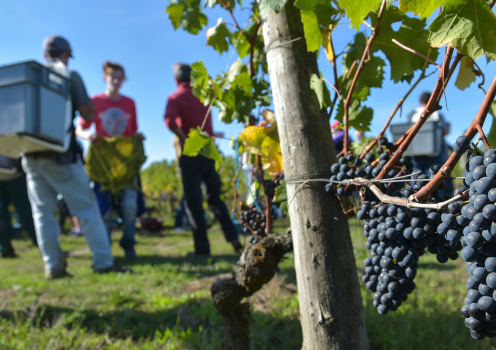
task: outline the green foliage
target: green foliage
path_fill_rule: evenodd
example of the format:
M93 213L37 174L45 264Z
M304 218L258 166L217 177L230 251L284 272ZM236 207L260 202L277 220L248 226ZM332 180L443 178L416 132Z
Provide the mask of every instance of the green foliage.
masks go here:
M429 28L431 31L429 38L430 44L434 47L440 47L448 45L457 49L459 53L466 55L473 59L480 57L485 53L489 59L496 59L496 16L492 11L485 0L468 0L466 1L458 0L447 3L441 14L430 24Z
M361 141L353 141L351 144L351 149L353 153L358 155L362 153L363 148L370 142L376 138L372 137L368 137L366 138L365 138ZM374 153L373 151L372 149L372 153Z
M356 99L352 101L349 110L349 116L348 120L349 122L349 126L354 128L358 131L367 132L365 131L370 131L370 127L373 116L373 111L370 107L362 106L360 100ZM341 102L338 107L338 111L336 116L336 120L343 122L344 116L344 107Z
M320 108L327 107L331 107L332 105L331 96L330 98L330 93L326 85L324 78L319 78L316 74L312 74L311 77L310 82L310 86L311 88L316 94L319 102Z
M183 155L193 157L200 155L207 157L216 161L216 168L218 168L222 162L222 157L217 149L213 139L209 134L205 132L199 127L196 129L191 129L185 142L183 153Z
M166 10L173 25L176 30L181 27L188 32L192 34L198 34L202 30L204 26L208 24L208 20L201 8L201 0L173 0Z
M210 290L214 275L232 272L232 266L239 258L225 240L217 224L208 233L213 255L210 259L187 259L183 257L192 247L191 232L166 231L160 237L137 231L137 259L131 263L136 273L132 275L96 275L91 272L91 256L83 239L61 235L60 240L64 250L73 250L73 255L69 257L69 270L77 277L47 283L44 279L39 251L23 240L15 240L13 244L23 254L21 259L3 259L0 271L0 288L2 292L2 305L0 315L0 350L34 349L123 350L133 349L148 350L222 350L224 335L222 320L211 301ZM426 254L420 263L416 279L417 289L397 311L384 317L372 306L373 295L362 286L363 304L368 335L371 349L405 350L432 349L455 349L488 350L494 347L494 340L473 341L459 312L467 293L464 284L468 274L460 261L439 265L434 254ZM251 349L262 350L285 349L300 349L303 341L300 322L293 254L287 254L273 280L250 302L253 306L250 332ZM352 217L349 221L357 268L362 271L366 251L362 224ZM114 235L112 248L117 262L124 263L122 251L118 244L119 234ZM289 224L289 219L279 219L275 223L277 232L283 232Z
M325 31L329 26L337 23L342 15L342 11L335 9L330 1L324 0L311 1L307 0L297 0L294 5L300 9L302 22L304 26L305 39L306 39L308 52L314 52L319 50L323 43Z
M276 188L275 193L275 197L274 202L279 203L280 203L280 208L284 211L285 215L289 215L288 211L287 194L286 180L280 180L280 185Z
M382 0L365 0L361 1L351 0L339 0L339 4L346 12L346 14L355 28L358 29L360 25L371 11L375 11L379 9Z
M393 6L384 13L381 25L380 34L377 38L374 43L386 56L390 63L391 69L391 79L395 82L407 80L409 83L412 78L415 71L423 68L425 61L424 59L407 51L399 46L392 43L392 39L396 39L399 42L427 56L429 49L429 45L427 41L429 35L428 30L424 29L427 21L414 18L408 17ZM397 32L392 29L392 23L402 22L400 28ZM430 58L435 61L438 54L436 49L430 54ZM377 14L371 13L372 25L377 22Z
M164 160L159 162L154 162L141 172L141 178L143 191L148 197L155 198L166 196L169 198L174 198L178 199L182 197L182 184L176 162Z
M421 19L428 17L437 9L444 7L447 3L452 2L449 0L400 0L399 9L404 12L412 12L416 15L419 15Z
M301 10L301 18L304 26L304 30L307 46L308 51L314 52L320 49L323 41L323 37L319 25L317 15L312 11L305 11Z
M231 32L221 18L219 18L217 24L213 27L209 28L206 33L207 37L207 45L213 46L215 50L221 54L229 50L229 46L232 42L232 34Z

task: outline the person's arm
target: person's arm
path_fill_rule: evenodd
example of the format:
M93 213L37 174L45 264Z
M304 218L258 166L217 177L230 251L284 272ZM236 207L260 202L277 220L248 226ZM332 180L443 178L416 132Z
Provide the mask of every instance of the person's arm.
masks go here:
M85 130L83 126L79 124L78 124L76 129L75 132L76 136L82 139L92 142L97 139L97 135L93 133L92 134L89 130Z
M82 79L78 73L72 70L71 75L71 94L72 104L75 109L78 110L81 116L85 122L90 123L93 121L94 116L95 112L95 108L90 98L87 93L84 83Z
M82 105L81 105L76 109L79 111L80 115L85 121L86 122L90 123L93 121L95 112L95 108L92 102L90 102L90 103Z
M166 126L179 138L182 144L186 140L187 136L182 129L178 126L178 121L180 121L180 111L179 113L180 107L178 102L176 99L169 97L166 108L165 116L164 118Z
M185 134L181 128L177 127L177 128L173 130L171 129L172 132L179 138L181 142L185 142L186 138L187 140L187 135Z

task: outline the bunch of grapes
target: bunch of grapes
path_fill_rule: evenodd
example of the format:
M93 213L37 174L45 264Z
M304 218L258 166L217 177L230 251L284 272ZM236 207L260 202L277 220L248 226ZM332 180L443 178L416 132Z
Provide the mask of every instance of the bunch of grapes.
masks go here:
M454 202L449 205L446 213L440 213L433 209L415 208L408 208L391 204L388 205L365 201L357 214L358 219L365 220L364 235L367 239L366 247L371 251L371 256L365 259L365 273L362 277L362 281L368 290L374 293L374 305L380 314L386 314L390 311L395 311L415 288L414 279L417 273L419 257L425 254L426 247L430 253L435 254L439 263L445 263L450 259L454 260L458 258L458 252L463 248L460 239L464 228L468 223L461 218L461 201ZM413 185L408 183L403 189L397 189L392 195L396 197L406 198L422 189L426 182L417 180ZM426 180L433 177L441 167L435 164L430 167L430 176L418 172L411 177L418 180ZM434 203L445 200L439 195L438 188L431 195L427 201Z
M367 239L367 247L372 255L364 260L365 272L361 279L368 290L374 293L374 305L380 314L386 314L390 311L394 311L407 299L407 295L415 290L415 284L413 280L417 273L418 258L426 252L422 247L422 241L414 239L410 241L405 238L403 232L408 224L406 211L400 207L382 205L378 206L376 202L365 201L357 214L358 218L370 217L365 219L364 234Z
M380 154L377 160L375 153L367 153L363 159L351 154L339 157L338 162L333 164L330 169L332 174L330 181L325 188L327 193L332 194L336 193L341 196L350 197L354 190L354 186L347 186L337 182L359 178L372 179L378 176L381 171L391 158L390 154L382 150L383 146L379 146L377 150ZM396 167L389 171L385 178L393 178L400 175L406 175L411 173L413 168L413 162L412 157L407 156L400 159ZM388 191L394 191L402 188L405 184L393 182L388 186L380 185L381 189ZM381 140L381 145L392 146L384 136ZM366 192L368 199L372 200L376 199L372 194Z
M261 237L265 236L266 219L266 215L264 211L259 212L256 206L252 205L252 206L243 211L240 216L242 221L242 226L244 234L249 234L253 232L247 227L249 226L255 233L255 234Z
M284 174L282 172L278 177L273 180L266 180L264 189L265 193L268 197L270 199L271 203L273 202L277 186L278 187L279 187L281 182L284 178ZM274 203L276 206L280 206L278 202Z
M461 209L460 214L468 224L463 231L463 236L461 240L463 248L461 255L466 262L466 267L471 276L467 280L466 288L468 293L461 311L465 319L465 324L470 330L472 338L479 339L496 337L496 208L495 204L496 200L496 150L491 149L483 153L475 154L469 153L469 160L466 165L467 172L464 183L469 189L469 201ZM466 136L460 136L455 144L462 153L468 148L469 141Z

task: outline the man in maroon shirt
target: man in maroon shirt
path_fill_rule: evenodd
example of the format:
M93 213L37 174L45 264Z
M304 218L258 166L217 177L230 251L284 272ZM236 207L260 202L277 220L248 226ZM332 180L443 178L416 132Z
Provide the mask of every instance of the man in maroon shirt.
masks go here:
M236 251L242 250L242 246L239 241L237 231L231 220L225 203L220 199L221 191L221 181L215 169L215 161L202 156L191 157L182 155L179 159L187 216L193 230L195 245L195 252L189 254L202 255L210 255L210 248L207 233L207 227L203 209L203 202L201 184L205 183L207 190L207 201L210 208L220 223L226 240L231 243ZM173 68L178 90L168 98L165 116L165 122L168 128L179 137L182 148L191 129L203 126L203 130L212 136L214 135L212 125L211 115L207 107L202 104L192 93L190 83L191 68L189 65L176 63Z

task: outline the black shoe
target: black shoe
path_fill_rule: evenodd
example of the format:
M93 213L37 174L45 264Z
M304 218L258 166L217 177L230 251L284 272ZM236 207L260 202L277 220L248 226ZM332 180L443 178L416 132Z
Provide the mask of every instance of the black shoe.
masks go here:
M232 242L232 245L235 251L237 252L241 252L243 249L244 248L242 244L238 241L234 242Z
M94 273L104 274L111 273L133 273L133 272L130 268L124 267L122 267L116 264L110 266L109 267L97 270L94 270Z
M130 260L135 260L137 257L137 255L135 251L133 250L131 251L125 251L125 259Z
M18 256L15 252L13 248L2 253L0 253L0 258L17 258Z

